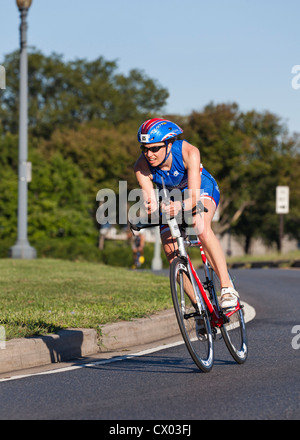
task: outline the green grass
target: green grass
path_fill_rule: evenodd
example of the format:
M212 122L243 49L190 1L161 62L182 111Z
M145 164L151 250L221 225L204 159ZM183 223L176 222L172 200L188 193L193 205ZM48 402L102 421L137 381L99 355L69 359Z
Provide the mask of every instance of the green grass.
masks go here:
M257 254L251 255L251 254L238 257L227 257L227 262L230 263L234 263L239 262L248 263L260 261L286 261L292 264L294 260L299 260L300 258L300 250L295 250L297 251L292 251L285 253L274 252L258 255Z
M64 328L96 328L100 333L100 326L110 322L135 318L143 317L164 309L171 307L171 298L168 278L156 276L146 272L136 272L121 268L116 268L100 264L84 262L74 262L50 259L22 260L0 259L0 325L4 326L7 339L40 335L54 333Z
M295 260L300 260L300 250L296 250L285 253L273 252L272 253L247 255L230 257L226 256L226 260L229 265L236 263L245 263L245 267L250 267L252 262L272 262L283 261L284 263L280 264L280 267L290 267ZM202 266L202 260L199 254L199 249L194 248L189 251L195 268Z
M123 268L119 268L91 262L75 262L53 259L22 260L0 259L0 326L5 326L6 339L42 335L53 333L65 328L95 328L100 335L102 325L109 323L148 316L158 311L172 307L170 291L168 278L154 275L149 272L133 271ZM242 257L228 258L228 263L237 262L270 261L287 260L291 262L300 259L300 250L284 254L276 253L256 256L250 255ZM198 253L191 258L197 266Z
M283 262L279 267L290 267L295 260L300 260L300 249L295 251L291 251L286 253L272 252L267 253L263 254L249 254L247 255L230 257L226 256L226 260L229 265L236 263L245 263L245 267L251 266L251 263L258 262ZM190 253L191 253L193 264L197 267L202 266L202 261L198 249L192 249Z

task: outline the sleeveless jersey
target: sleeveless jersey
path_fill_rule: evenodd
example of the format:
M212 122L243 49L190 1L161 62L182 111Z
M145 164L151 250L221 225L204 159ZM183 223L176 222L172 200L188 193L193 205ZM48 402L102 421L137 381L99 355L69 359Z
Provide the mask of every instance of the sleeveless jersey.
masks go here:
M162 170L158 167L152 167L150 163L147 160L146 156L144 156L147 162L155 184L156 184L159 190L162 189L162 176L164 179L165 185L168 190L177 189L182 191L188 188L188 180L187 171L184 166L182 154L182 147L183 141L178 140L173 143L171 153L172 151L172 165L170 170ZM220 194L218 186L215 180L205 168L203 168L201 163L200 167L201 181L201 198L206 198L213 201L217 207L220 199Z
M160 190L162 187L162 181L161 177L163 177L165 184L168 189L172 189L177 188L181 190L186 189L188 184L187 171L184 166L182 154L182 145L183 141L178 141L178 140L173 143L171 153L172 151L172 165L170 170L161 170L160 168L152 167L150 163L147 161L149 167L153 178L153 181L157 186Z

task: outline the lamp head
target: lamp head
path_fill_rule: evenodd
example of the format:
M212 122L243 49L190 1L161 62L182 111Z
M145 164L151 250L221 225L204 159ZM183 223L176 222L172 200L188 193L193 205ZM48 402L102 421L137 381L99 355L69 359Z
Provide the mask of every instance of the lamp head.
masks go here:
M25 9L29 9L31 5L32 1L33 0L16 0L17 5L19 10Z

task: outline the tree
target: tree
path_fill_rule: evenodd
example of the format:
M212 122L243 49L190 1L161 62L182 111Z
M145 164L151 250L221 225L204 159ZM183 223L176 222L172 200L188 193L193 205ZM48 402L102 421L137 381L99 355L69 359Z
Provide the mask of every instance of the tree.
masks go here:
M46 159L42 152L30 146L30 159L33 164L33 181L29 183L28 214L28 235L31 242L35 243L52 238L75 238L96 244L97 236L97 231L94 226L90 201L88 194L88 181L84 177L80 167L69 158L65 158L58 152L52 152ZM17 202L18 194L17 139L16 135L7 134L4 138L0 136L0 164L1 168L0 191L0 236L1 244L0 255L5 256L9 247L15 242L17 231Z
M294 182L294 176L299 172L295 166L299 161L299 140L297 136L289 136L285 126L281 122L280 118L268 112L260 113L252 111L241 115L239 122L239 127L247 137L250 148L247 161L248 161L246 180L253 194L254 207L245 211L234 228L239 234L244 234L246 238L246 251L248 251L252 236L261 236L268 244L275 243L279 251L279 221L278 216L275 212L275 199L276 185L286 185L291 187L292 214L298 213L298 227L300 216L300 199L295 197L297 191ZM291 226L289 213L286 232L299 239L299 227L297 232Z
M293 210L294 218L291 222L287 216L286 231L298 237L295 226L300 216L300 199L296 199L295 195L298 191L293 182L293 176L296 172L291 164L299 162L299 141L297 137L289 137L286 129L279 118L269 112L260 113L253 111L241 113L237 104L224 104L218 105L210 104L201 112L193 112L186 123L187 128L186 132L190 141L199 147L204 166L215 176L220 185L221 191L221 219L218 230L221 234L230 228L235 234L245 236L245 252L249 251L251 240L254 236L259 236L269 243L274 242L278 244L278 219L275 213L275 189L277 185L282 184L291 185L291 197L294 202Z
M187 122L187 132L190 141L200 149L203 166L215 177L221 188L221 208L222 214L221 221L219 225L219 231L224 232L232 226L232 223L238 219L246 207L252 204L252 199L249 194L247 182L244 180L247 164L247 153L249 149L244 135L238 126L238 122L240 115L237 103L215 105L212 103L205 107L203 112L193 112L190 116Z
M0 166L1 170L0 187L0 238L2 245L4 239L11 240L8 246L6 242L6 247L11 246L16 238L17 222L17 205L18 183L17 173L18 167L18 139L16 135L8 134L5 136L2 135L0 125ZM0 248L0 255L4 255L3 254Z
M132 187L134 176L131 170L135 159L133 151L136 147L136 126L152 112L157 112L165 103L168 96L168 91L141 71L134 69L127 75L119 74L116 61L106 61L102 56L91 62L84 59L66 62L61 55L44 56L39 50L31 49L29 56L29 157L33 165L33 179L29 186L28 213L28 236L34 246L44 240L70 238L96 243L99 225L95 225L96 195L100 187L109 187L118 191L118 180L129 180ZM6 55L4 63L8 73L7 89L1 94L0 120L0 164L2 169L0 187L0 235L2 246L8 248L15 241L17 222L18 141L19 51Z
M75 129L67 129L54 131L50 139L37 142L37 148L45 158L51 157L55 152L59 152L64 159L69 160L78 165L87 181L89 185L88 192L91 200L95 201L96 194L100 188L107 187L113 189L117 194L119 185L119 180L129 180L129 186L136 186L135 177L133 171L133 166L139 152L136 136L136 126L131 128L131 124L122 124L117 127L111 124L103 123L86 123L79 126Z
M167 90L151 79L143 72L135 69L131 70L127 76L117 72L117 63L113 61L106 61L102 56L93 61L82 59L65 62L62 56L55 53L50 56L46 56L36 49L31 49L28 58L29 107L29 123L30 133L35 136L49 138L54 130L60 127L73 128L80 123L97 120L104 120L116 125L120 123L139 118L143 119L149 112L155 112L165 105L168 94ZM5 132L17 133L18 119L19 59L19 52L15 51L7 55L2 63L6 68L8 75L7 88L2 98L0 113L3 127Z

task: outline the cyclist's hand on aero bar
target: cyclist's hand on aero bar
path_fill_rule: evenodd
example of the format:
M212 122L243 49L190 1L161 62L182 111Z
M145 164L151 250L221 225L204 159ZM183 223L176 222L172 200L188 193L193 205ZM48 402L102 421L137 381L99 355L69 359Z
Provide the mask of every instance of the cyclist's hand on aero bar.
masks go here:
M182 205L180 201L170 201L166 202L162 201L161 206L162 210L165 214L171 218L176 216L182 209Z
M148 199L144 201L144 205L146 212L148 215L153 213L158 210L158 205L156 199L150 198L148 198Z

